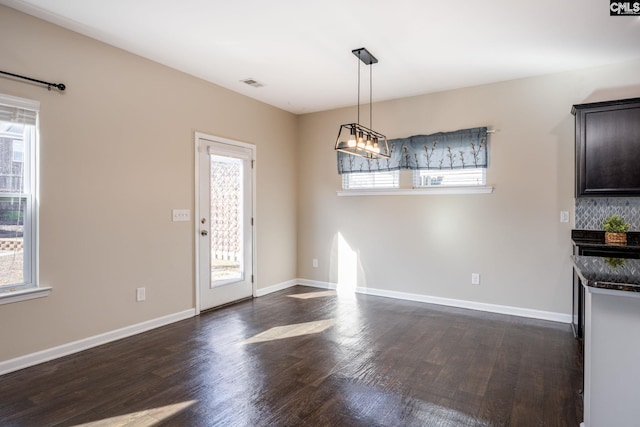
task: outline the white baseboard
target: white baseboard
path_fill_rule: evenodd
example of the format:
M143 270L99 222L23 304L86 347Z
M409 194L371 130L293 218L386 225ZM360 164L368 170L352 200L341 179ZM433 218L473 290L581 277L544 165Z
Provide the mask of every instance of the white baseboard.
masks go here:
M195 308L187 310L147 321L59 346L0 362L0 375L15 371L78 352L113 341L124 338L166 325L195 316ZM445 298L424 295L362 287L355 288L357 293L391 298L449 306L476 310L567 323L571 323L571 314L566 314L521 308ZM255 296L259 297L295 286L301 285L325 289L336 289L337 284L335 283L304 279L294 279L257 290Z
M137 334L176 322L195 316L195 309L191 309L172 314L115 330L62 345L34 353L29 354L5 361L0 362L0 375L15 371L75 353L110 342Z
M447 298L385 290L362 287L356 287L356 293L427 303L470 309L489 312L558 322L563 323L571 323L572 315L568 314L529 309L517 307L499 305ZM326 289L336 289L336 284L334 283L304 279L298 279L297 284Z
M256 290L256 297L264 296L268 294L286 289L297 285L299 282L296 278L291 280L274 285L268 287L262 288Z
M337 288L337 284L335 283L319 281L314 280L302 279L298 279L296 284L307 286L325 289L335 290Z

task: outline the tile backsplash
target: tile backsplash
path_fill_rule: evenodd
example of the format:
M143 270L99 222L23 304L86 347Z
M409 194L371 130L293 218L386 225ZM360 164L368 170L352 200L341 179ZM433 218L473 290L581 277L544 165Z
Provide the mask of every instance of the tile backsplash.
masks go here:
M575 209L575 228L587 230L602 230L602 225L606 218L612 215L617 215L623 218L626 222L630 224L630 231L640 231L640 197L626 198L615 198L577 198Z

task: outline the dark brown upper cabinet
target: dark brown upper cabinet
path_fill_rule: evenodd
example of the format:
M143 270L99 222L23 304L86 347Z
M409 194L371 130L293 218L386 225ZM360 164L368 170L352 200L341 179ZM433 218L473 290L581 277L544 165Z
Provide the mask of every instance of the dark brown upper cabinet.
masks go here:
M640 98L574 105L571 113L575 115L576 175L576 197L595 196L640 196Z

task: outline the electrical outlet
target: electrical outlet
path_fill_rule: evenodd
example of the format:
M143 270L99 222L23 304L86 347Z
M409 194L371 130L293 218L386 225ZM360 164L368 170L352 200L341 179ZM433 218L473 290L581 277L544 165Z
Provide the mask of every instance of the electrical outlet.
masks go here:
M564 223L568 223L569 221L569 212L567 211L561 211L560 214L560 222Z
M472 285L479 285L480 283L480 274L478 273L472 273L471 281Z
M172 220L173 222L182 221L190 221L190 210L188 209L173 209L172 212Z
M318 266L318 259L314 258L312 261L312 264L314 268L317 268Z
M146 298L146 289L143 287L141 287L136 289L136 300L137 302L144 301Z

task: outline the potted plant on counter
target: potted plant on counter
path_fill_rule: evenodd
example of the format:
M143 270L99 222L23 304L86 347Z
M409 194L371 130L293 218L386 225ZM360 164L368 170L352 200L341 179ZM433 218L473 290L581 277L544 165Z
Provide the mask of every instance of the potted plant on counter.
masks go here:
M605 232L605 243L622 244L626 244L627 241L626 234L629 228L629 224L625 223L625 221L620 217L616 215L612 215L605 220L603 224L603 228Z

